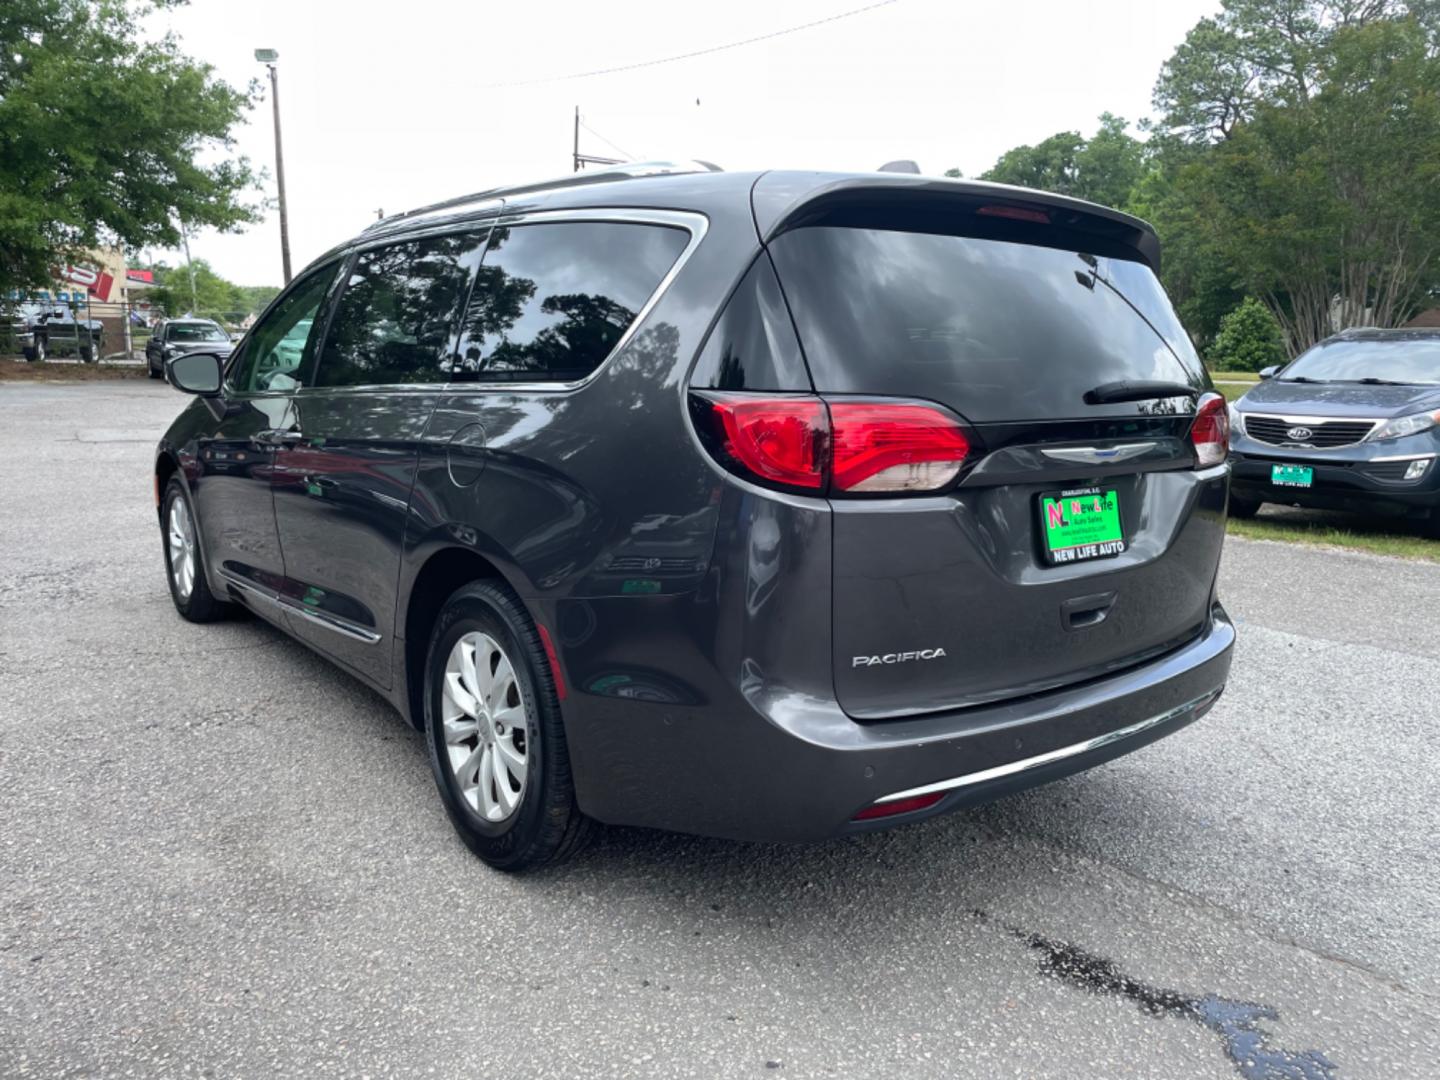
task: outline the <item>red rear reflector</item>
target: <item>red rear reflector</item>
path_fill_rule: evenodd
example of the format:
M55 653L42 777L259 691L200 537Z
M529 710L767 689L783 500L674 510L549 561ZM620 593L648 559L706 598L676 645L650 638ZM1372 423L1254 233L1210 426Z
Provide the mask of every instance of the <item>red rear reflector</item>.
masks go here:
M926 809L935 805L945 797L946 792L937 792L873 804L855 814L852 820L857 821L878 819Z
M537 624L538 632L551 669L557 699L563 701L567 698L566 686L557 653L550 635L546 627L542 624Z
M1197 467L1207 467L1224 462L1228 453L1229 427L1229 417L1227 404L1222 396L1212 392L1204 395L1199 399L1197 411L1190 432L1190 438L1196 450Z
M899 492L941 489L958 475L972 443L955 417L936 407L914 403L849 402L832 400L830 406L833 451L832 464L832 487L837 492Z
M751 397L717 394L704 396L720 426L724 449L741 466L758 479L790 487L819 491L824 485L823 456L827 424L823 402L813 397Z
M1040 224L1050 224L1050 216L1047 212L1037 209L1006 205L993 204L981 206L976 212L978 215L1022 221Z

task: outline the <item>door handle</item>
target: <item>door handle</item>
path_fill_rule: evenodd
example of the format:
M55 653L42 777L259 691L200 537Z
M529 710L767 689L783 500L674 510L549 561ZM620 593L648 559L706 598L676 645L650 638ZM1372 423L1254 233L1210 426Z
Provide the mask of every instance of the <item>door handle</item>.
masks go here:
M266 447L279 447L293 445L303 440L303 433L296 429L265 429L256 433L251 439L255 444Z

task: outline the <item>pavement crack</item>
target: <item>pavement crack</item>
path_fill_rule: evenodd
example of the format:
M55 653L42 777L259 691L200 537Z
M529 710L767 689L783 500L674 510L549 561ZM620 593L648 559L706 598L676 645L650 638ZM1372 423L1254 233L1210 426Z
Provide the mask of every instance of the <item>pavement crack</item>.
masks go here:
M1173 899L1251 932L1272 945L1304 952L1321 961L1342 966L1391 990L1440 1005L1440 994L1404 982L1393 975L1355 959L1300 940L1272 929L1261 920L1247 913L1217 902L1174 883L1150 876L1106 859L1065 846L1044 835L1028 830L1012 830L1009 835L1018 835L1075 860L1104 868L1107 872L1162 891ZM992 826L979 825L996 840L1002 837Z

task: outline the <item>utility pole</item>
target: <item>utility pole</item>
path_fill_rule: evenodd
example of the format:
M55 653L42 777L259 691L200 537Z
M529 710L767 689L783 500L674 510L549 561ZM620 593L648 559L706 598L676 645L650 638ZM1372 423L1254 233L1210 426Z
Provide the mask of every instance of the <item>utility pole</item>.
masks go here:
M579 153L579 142L581 123L580 111L577 104L574 114L574 124L572 150L573 172L579 172L583 166L589 164L605 166L623 164L623 159L604 157Z
M278 93L278 51L273 49L255 49L255 59L267 65L271 82L276 164L276 172L284 284L289 285L292 276L288 231L288 216L286 199L280 112Z
M183 221L180 222L189 282L191 301L190 315L197 314L196 309L198 305L195 276L188 238L188 232Z

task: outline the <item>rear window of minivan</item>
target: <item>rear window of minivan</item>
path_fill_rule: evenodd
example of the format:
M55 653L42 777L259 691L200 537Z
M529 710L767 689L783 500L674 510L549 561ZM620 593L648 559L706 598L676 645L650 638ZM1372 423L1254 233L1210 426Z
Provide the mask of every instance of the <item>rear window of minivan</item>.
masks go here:
M945 403L975 423L1096 416L1134 411L1135 405L1088 406L1083 401L1086 391L1119 379L1203 383L1203 370L1154 273L1146 265L1031 244L953 235L819 226L784 232L769 246L789 301L817 391L914 397Z

